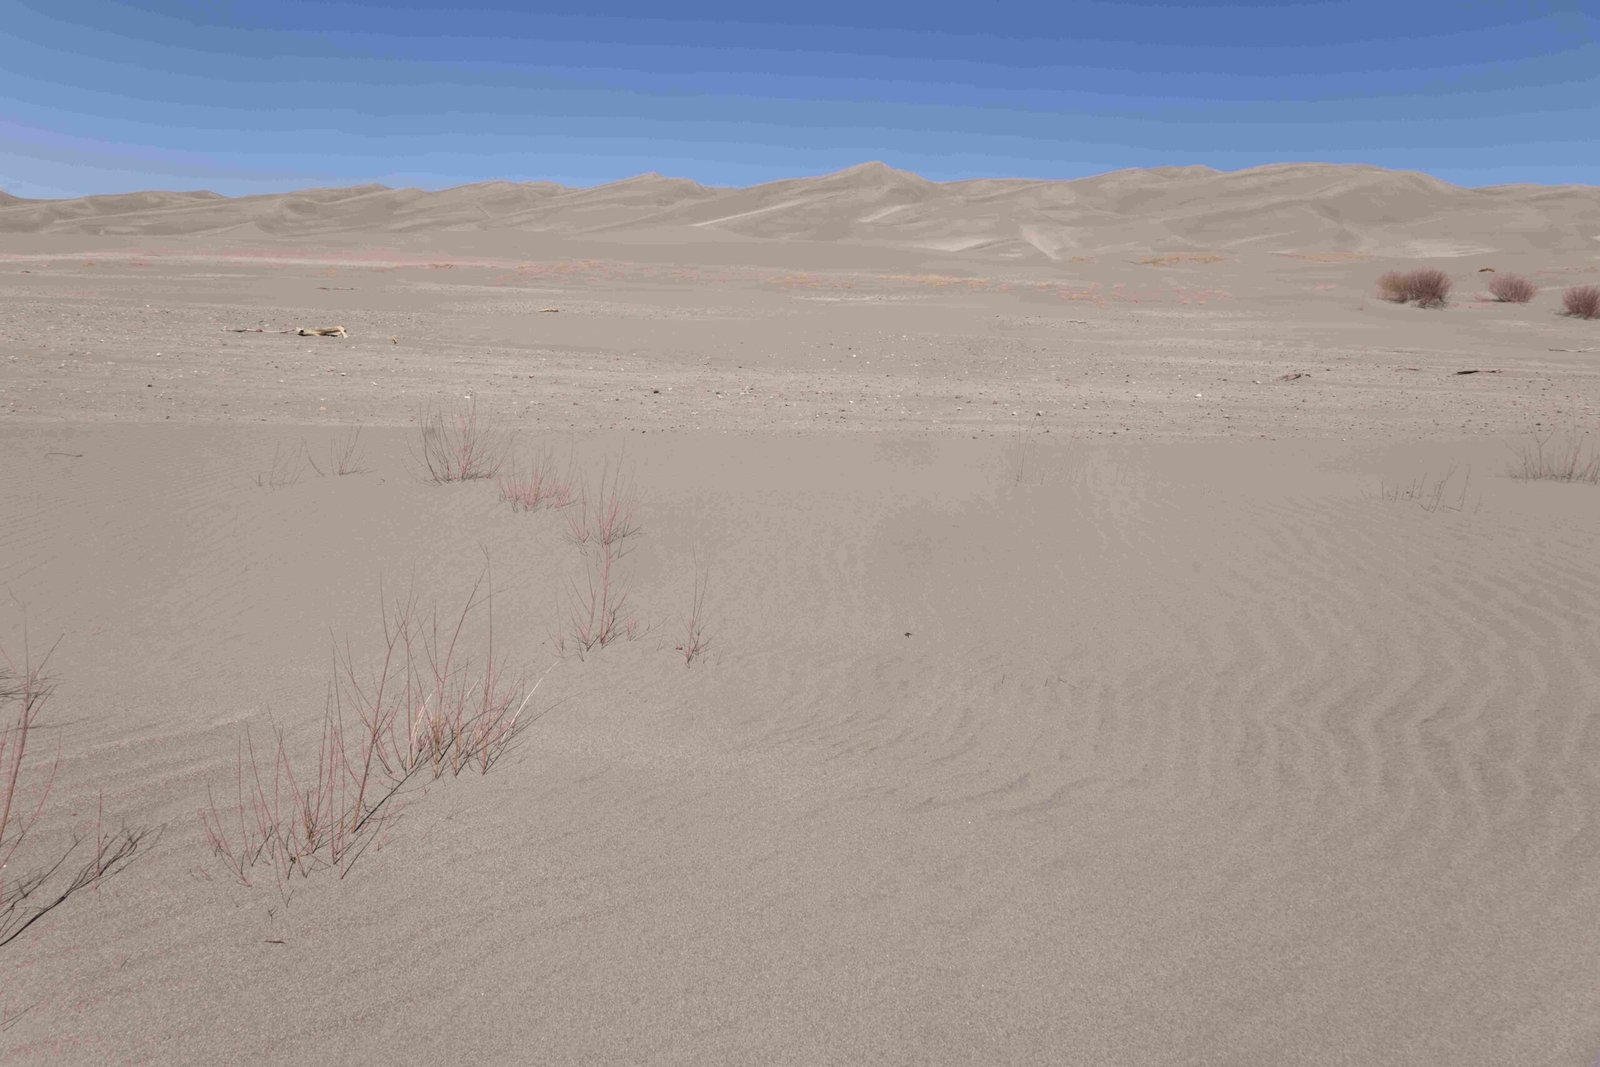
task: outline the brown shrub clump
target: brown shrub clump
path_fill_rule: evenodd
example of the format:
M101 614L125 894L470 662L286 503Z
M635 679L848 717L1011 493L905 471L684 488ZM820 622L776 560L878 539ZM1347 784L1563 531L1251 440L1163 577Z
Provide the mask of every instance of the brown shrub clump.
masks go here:
M1600 286L1576 286L1565 291L1563 298L1563 308L1565 314L1586 319L1600 318Z
M1410 299L1416 302L1419 307L1441 307L1445 305L1451 289L1451 281L1444 272L1436 269L1423 269L1409 273L1408 278Z
M1491 294L1500 302L1526 303L1532 300L1538 288L1528 279L1512 274L1497 274L1489 283L1488 287Z
M1396 271L1390 271L1381 276L1377 284L1379 297L1396 303L1405 303L1408 299L1409 288L1406 275Z
M1407 273L1387 272L1378 280L1379 297L1398 303L1415 302L1421 307L1444 306L1451 289L1450 279L1444 272L1436 269L1419 269Z

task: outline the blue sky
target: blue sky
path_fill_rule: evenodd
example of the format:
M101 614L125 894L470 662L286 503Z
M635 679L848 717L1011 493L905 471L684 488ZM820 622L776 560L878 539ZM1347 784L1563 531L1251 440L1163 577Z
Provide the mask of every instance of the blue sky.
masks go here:
M1129 0L1056 4L839 2L593 3L556 7L481 0L382 3L227 0L0 0L0 190L39 198L165 187L237 194L369 182L437 188L494 178L592 185L652 170L716 185L747 185L880 159L939 181L988 176L1071 178L1127 167L1203 163L1225 170L1283 161L1357 162L1425 171L1460 184L1600 182L1600 0L1326 0L1322 2L1146 3Z

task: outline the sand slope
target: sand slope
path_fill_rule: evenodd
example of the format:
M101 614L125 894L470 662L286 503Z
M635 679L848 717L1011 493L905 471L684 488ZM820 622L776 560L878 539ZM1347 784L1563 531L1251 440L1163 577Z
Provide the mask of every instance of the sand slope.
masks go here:
M201 847L191 814L206 785L226 785L239 726L280 722L304 745L319 723L332 634L374 651L378 582L409 579L446 600L470 582L482 543L496 558L497 631L529 670L548 666L552 598L573 560L555 515L513 515L486 486L427 487L405 476L404 434L374 433L368 474L262 491L249 482L264 450L292 433L157 426L7 434L3 475L33 503L0 526L6 585L70 636L56 663L75 722L62 789L171 826L158 852L8 950L7 1004L35 1006L3 1038L15 1060L210 1062L229 1056L687 1062L1583 1063L1600 1041L1593 1020L1600 944L1583 918L1600 905L1600 745L1591 696L1600 686L1600 538L1592 499L1487 478L1469 511L1429 513L1368 498L1372 484L1435 459L1417 450L1041 447L1021 471L1009 446L894 438L723 441L670 434L637 457L650 500L629 581L655 632L586 661L562 660L540 694L551 710L503 767L413 796L395 840L348 876L305 879L286 909L274 890L233 888ZM715 653L691 671L672 652L694 544L715 563ZM88 500L124 518L114 526L76 516ZM616 437L581 444L583 463L623 447Z

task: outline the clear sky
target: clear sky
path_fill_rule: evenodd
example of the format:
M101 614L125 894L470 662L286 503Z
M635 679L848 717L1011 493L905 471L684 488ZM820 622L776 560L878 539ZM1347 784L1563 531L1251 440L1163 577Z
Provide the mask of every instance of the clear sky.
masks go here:
M1357 162L1425 171L1460 184L1600 182L1600 0L1364 0L1192 2L893 2L874 0L588 2L548 6L503 0L396 2L248 0L0 0L0 189L37 198L164 187L236 194L372 182L437 188L495 178L593 185L651 170L722 186L817 174L876 158L939 181L984 176L1071 178L1127 167L1204 163L1224 170L1285 161Z

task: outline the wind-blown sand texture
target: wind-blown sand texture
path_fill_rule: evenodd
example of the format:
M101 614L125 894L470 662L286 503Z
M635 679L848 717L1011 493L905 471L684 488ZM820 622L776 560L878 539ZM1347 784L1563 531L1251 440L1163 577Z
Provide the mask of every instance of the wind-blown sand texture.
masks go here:
M933 182L870 164L835 175L729 191L651 176L590 190L494 183L436 193L370 188L247 198L151 193L63 202L0 201L0 643L54 640L61 767L46 844L105 809L165 831L126 871L68 902L0 952L0 1053L13 1062L1064 1063L1081 1064L1590 1064L1600 1040L1600 486L1511 480L1505 467L1531 433L1600 432L1600 325L1558 315L1560 289L1600 277L1600 189L1466 189L1373 168L1293 165L1227 174L1186 166L1064 182ZM195 811L231 784L243 725L315 750L336 642L367 658L380 648L379 589L456 603L483 565L492 557L496 645L541 683L533 722L498 766L411 793L388 841L349 871L245 888L209 853ZM582 572L561 511L514 512L487 480L434 486L417 477L415 422L423 405L470 398L531 457L543 447L589 476L619 459L638 485L640 529L623 564L642 633L580 658L556 653L566 589ZM1457 292L1440 311L1377 300L1379 274L1422 266L1449 271ZM360 422L362 473L273 470ZM679 645L697 561L709 569L709 651L686 669ZM1490 301L1481 266L1531 277L1542 291L1526 306ZM1451 476L1437 508L1394 491ZM300 337L289 330L341 322L349 337Z

